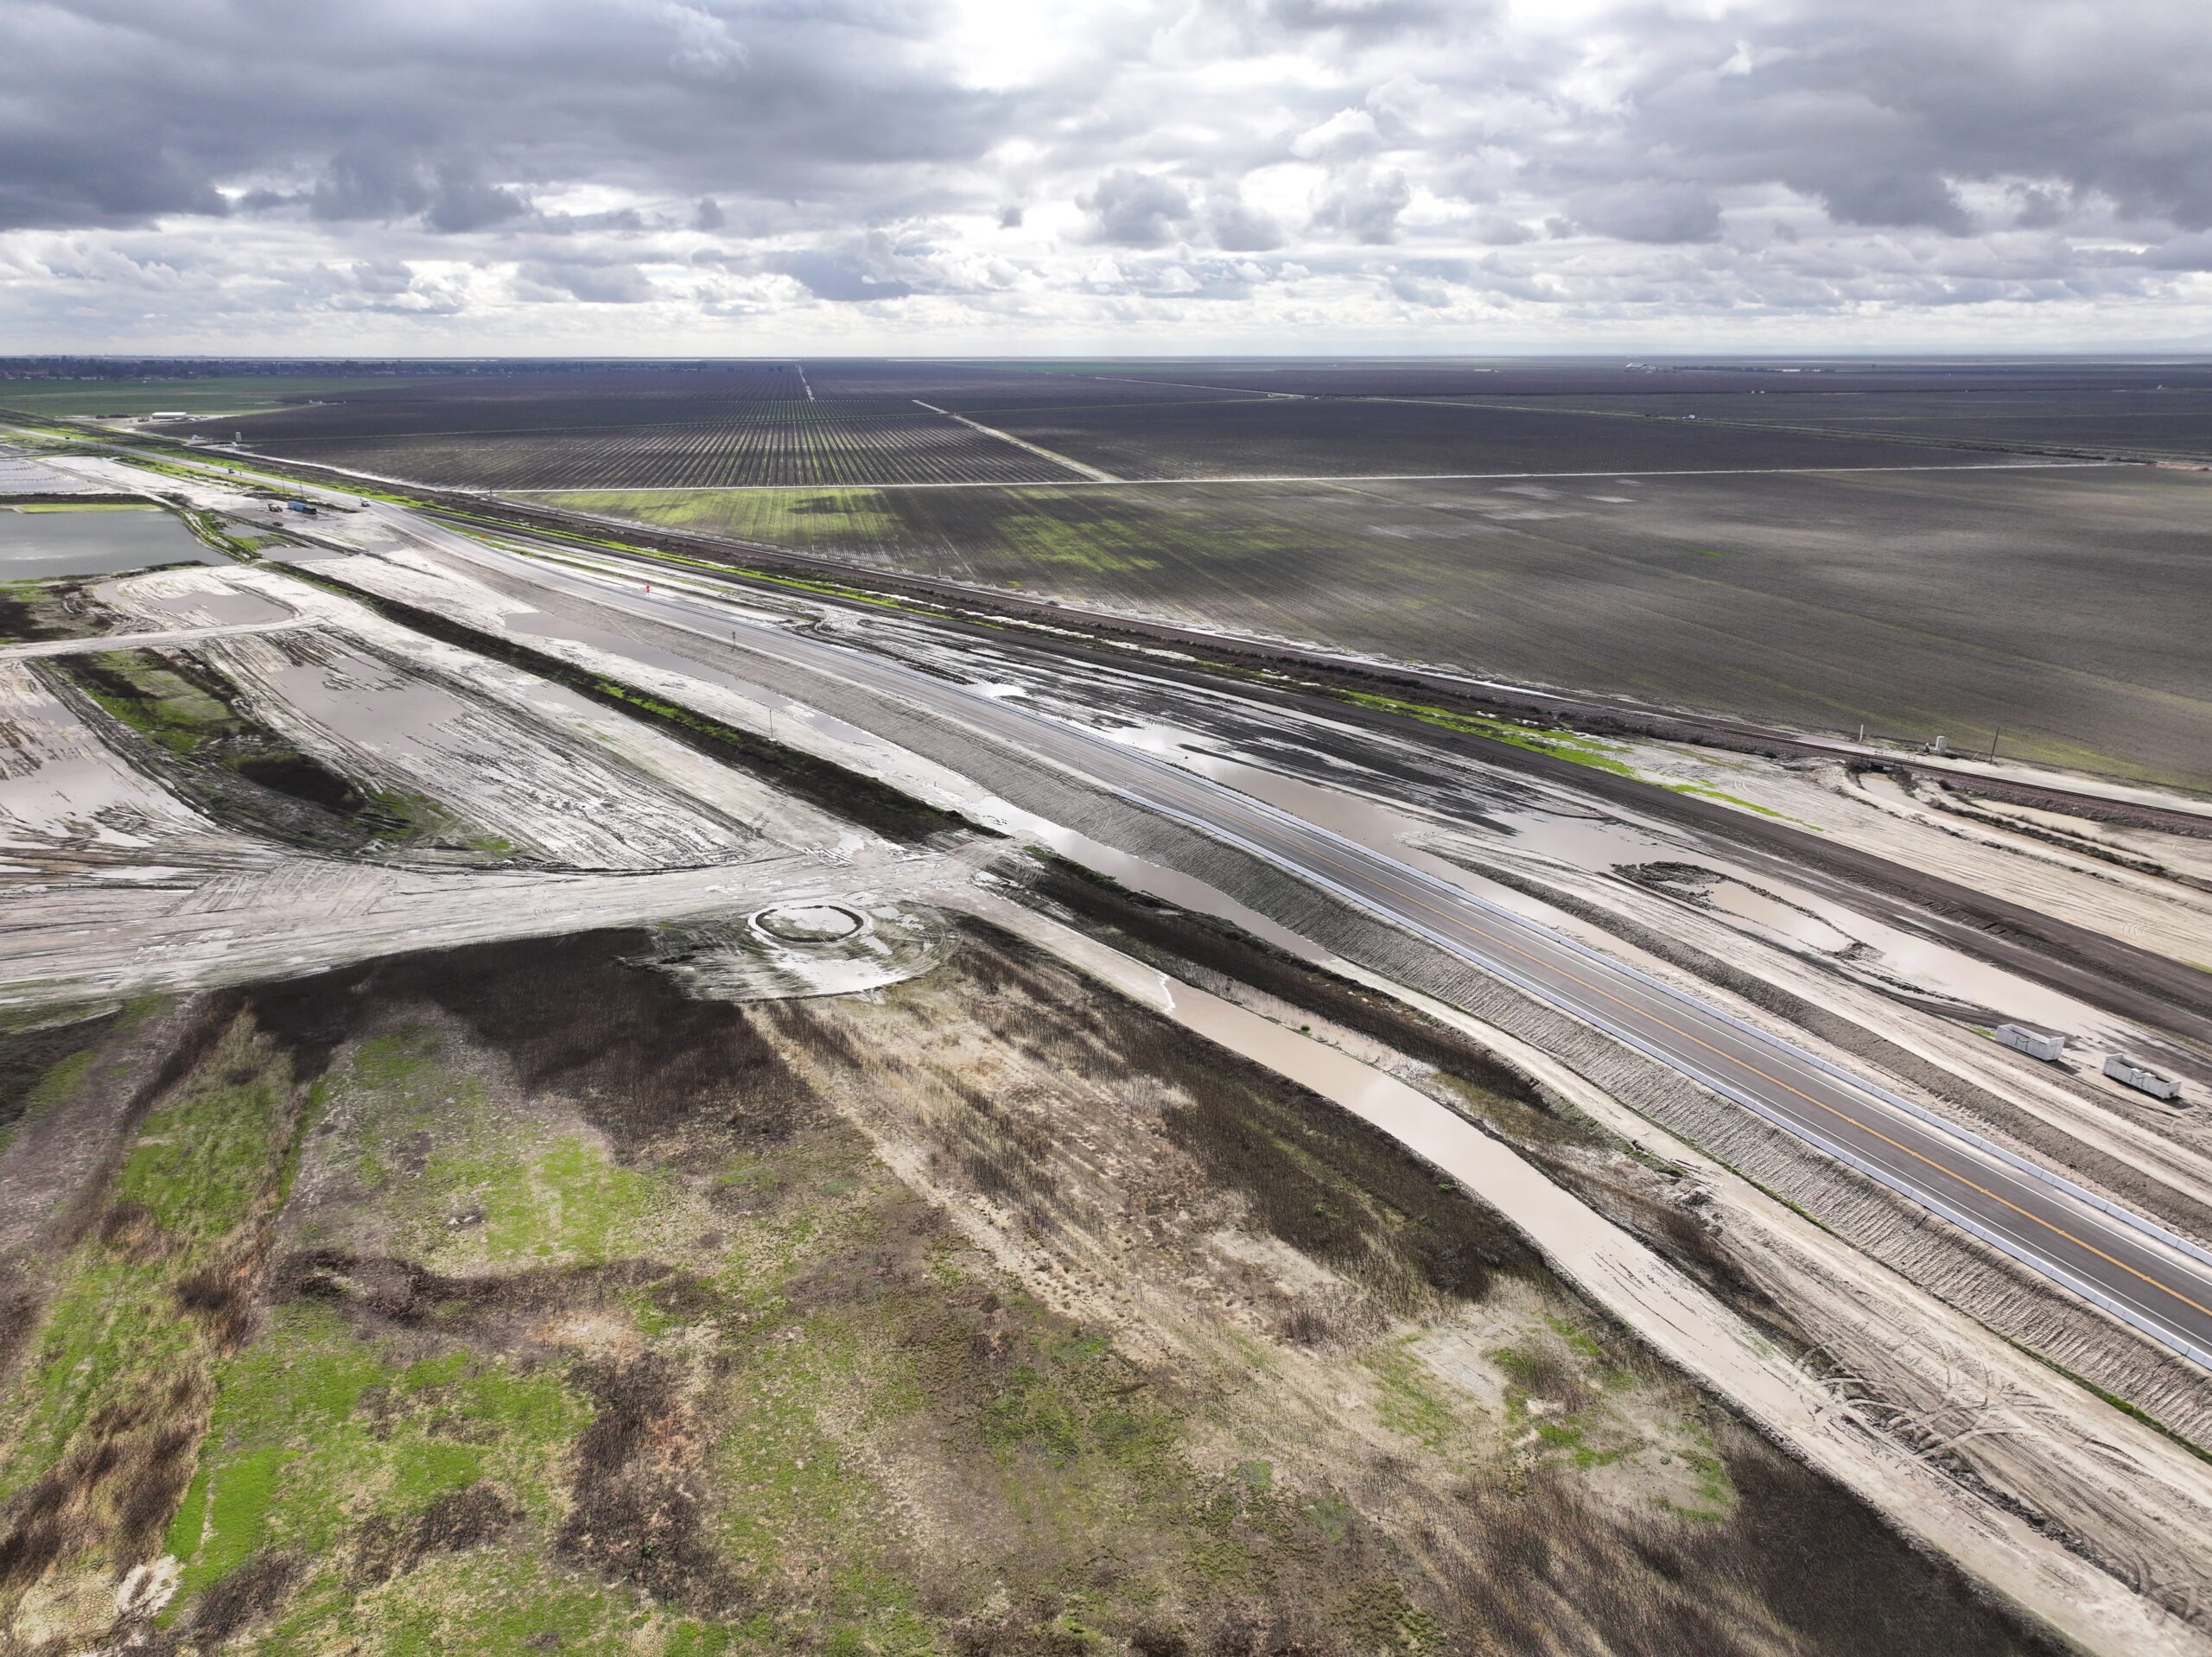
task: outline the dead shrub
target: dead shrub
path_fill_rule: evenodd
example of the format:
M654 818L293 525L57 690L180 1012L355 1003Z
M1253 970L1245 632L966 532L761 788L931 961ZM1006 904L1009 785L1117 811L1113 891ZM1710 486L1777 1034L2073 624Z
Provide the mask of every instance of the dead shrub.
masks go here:
M268 1619L281 1604L302 1570L302 1561L287 1551L270 1550L257 1553L194 1600L188 1635L191 1645L202 1652L216 1650L251 1626Z
M60 1560L86 1550L104 1550L113 1562L127 1565L154 1556L168 1519L188 1480L206 1424L207 1397L205 1381L195 1371L98 1411L81 1426L61 1457L11 1499L0 1516L0 1597L11 1597L34 1584Z
M351 1577L357 1584L368 1585L403 1574L432 1554L465 1551L500 1540L522 1520L523 1514L494 1484L480 1482L438 1498L410 1524L380 1516L365 1522L356 1531Z
M559 937L518 940L387 958L253 989L251 1006L262 1027L291 1044L296 1075L312 1080L340 1047L409 1002L429 1004L464 1022L478 1042L502 1055L530 1092L557 1091L571 1098L626 1159L699 1121L717 1121L746 1144L776 1144L822 1116L811 1090L754 1021L776 1020L786 1034L829 1044L839 1039L812 1013L756 1009L686 997L671 978L647 965L656 951L652 935L634 931L598 931Z
M251 1259L211 1265L185 1274L172 1285L172 1294L179 1308L199 1322L217 1352L234 1351L244 1344L254 1324L257 1260Z
M1130 1644L1134 1657L1190 1657L1192 1647L1187 1636L1179 1629L1147 1625L1138 1629L1131 1635Z
M100 1246L132 1264L143 1266L156 1263L169 1251L170 1240L158 1220L145 1205L131 1199L110 1204L100 1215L97 1233Z
M704 1613L728 1615L744 1604L746 1595L703 1532L704 1482L700 1470L701 1432L684 1401L678 1366L664 1354L580 1364L572 1376L594 1399L598 1412L577 1444L571 1507L556 1537L555 1548L562 1559L632 1584L655 1598Z

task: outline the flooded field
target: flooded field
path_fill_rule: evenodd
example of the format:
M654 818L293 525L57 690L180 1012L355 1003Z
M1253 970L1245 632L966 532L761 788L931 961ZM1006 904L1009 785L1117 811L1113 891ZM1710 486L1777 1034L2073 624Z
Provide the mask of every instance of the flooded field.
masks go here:
M202 543L171 513L150 507L143 509L65 511L47 512L0 511L0 581L82 575L116 573L183 562L217 565L227 561Z

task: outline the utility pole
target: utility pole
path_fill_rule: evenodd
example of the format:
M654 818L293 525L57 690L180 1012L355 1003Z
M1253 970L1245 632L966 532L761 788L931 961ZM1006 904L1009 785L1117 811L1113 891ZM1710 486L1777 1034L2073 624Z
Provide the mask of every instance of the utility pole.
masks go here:
M1997 756L1999 739L2001 735L2001 727L1993 731L1988 755L1989 763L1993 763Z

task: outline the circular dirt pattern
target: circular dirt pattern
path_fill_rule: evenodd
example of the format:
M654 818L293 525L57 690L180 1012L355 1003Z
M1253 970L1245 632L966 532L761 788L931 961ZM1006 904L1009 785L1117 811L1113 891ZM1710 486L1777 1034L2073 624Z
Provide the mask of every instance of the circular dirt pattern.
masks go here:
M782 905L762 911L752 917L752 924L761 932L779 941L791 943L819 943L838 942L855 936L866 925L861 915L832 904Z

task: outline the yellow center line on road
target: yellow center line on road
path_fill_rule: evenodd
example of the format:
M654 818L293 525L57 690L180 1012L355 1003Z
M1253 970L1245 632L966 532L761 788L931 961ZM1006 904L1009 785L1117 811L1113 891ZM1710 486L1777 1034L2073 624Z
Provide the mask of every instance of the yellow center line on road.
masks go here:
M1975 1191L2209 1317L2212 1317L2212 1308L2164 1283L2082 1238L1888 1135L1878 1128L1709 1042L1662 1017L1530 951L1482 929L1464 917L1442 910L1389 880L1319 852L1294 847L1277 840L1295 854L1314 856L1343 873L1375 879L1397 897L1440 919L1453 923L1499 949L1519 956L1601 997L1859 1129L1948 1178Z

